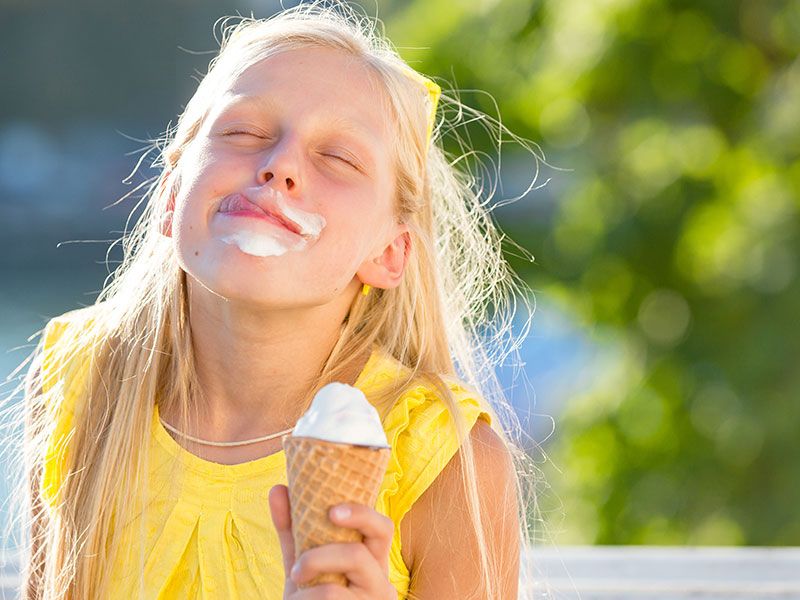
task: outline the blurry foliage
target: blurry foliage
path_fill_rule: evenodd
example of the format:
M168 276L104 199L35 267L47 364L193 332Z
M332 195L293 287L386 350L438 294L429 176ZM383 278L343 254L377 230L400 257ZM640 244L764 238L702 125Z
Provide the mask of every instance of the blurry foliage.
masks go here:
M558 543L795 545L800 543L800 293L798 282L800 177L800 3L793 0L674 1L656 0L416 0L381 15L396 46L416 68L454 82L455 88L488 90L497 102L503 123L516 133L541 143L549 162L575 170L553 175L558 191L539 190L518 204L528 205L527 215L502 225L512 237L536 256L534 265L508 257L538 293L567 305L588 333L613 332L615 358L587 395L572 399L558 425L547 476L562 506L541 507L550 518L550 534ZM498 116L489 97L464 91L461 101Z

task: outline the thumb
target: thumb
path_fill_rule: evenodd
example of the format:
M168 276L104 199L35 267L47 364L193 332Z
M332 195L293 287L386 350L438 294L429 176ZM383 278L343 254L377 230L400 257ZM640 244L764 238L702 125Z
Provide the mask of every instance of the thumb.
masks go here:
M290 506L287 486L283 485L275 485L270 489L269 496L269 503L272 521L275 527L281 547L285 575L288 585L294 586L289 576L290 572L295 560L295 547L292 532ZM284 592L294 591L288 589Z

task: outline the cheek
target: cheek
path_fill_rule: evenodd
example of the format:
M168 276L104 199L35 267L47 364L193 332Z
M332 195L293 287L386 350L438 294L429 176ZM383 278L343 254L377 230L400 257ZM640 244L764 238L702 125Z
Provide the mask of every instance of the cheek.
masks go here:
M220 187L252 170L251 159L247 156L224 151L214 145L208 140L196 142L184 155L180 160L189 166L187 176L184 180L189 186L198 188L204 193L212 192L215 186Z
M207 207L203 206L200 200L202 196L198 182L194 181L187 186L182 188L181 192L176 199L175 211L173 229L180 235L186 236L190 235L197 230L199 224L203 214L207 211Z
M188 260L193 256L202 256L208 253L202 247L207 245L210 232L211 219L216 211L219 201L204 188L202 181L195 180L187 182L188 186L182 188L180 193L176 199L176 203L172 229L175 248L178 254Z
M202 231L208 228L209 221L216 211L224 195L228 193L236 179L236 166L207 153L201 151L184 156L192 166L182 174L180 191L176 199L175 217L181 231L188 236L191 231Z
M366 211L360 213L348 215L335 224L337 229L331 229L331 235L337 239L332 246L337 260L340 265L347 264L349 268L355 271L371 256L375 254L375 247L378 239L383 233L383 225L375 216Z
M205 258L206 252L203 251L199 226L191 212L186 210L184 205L183 208L176 210L175 217L173 224L173 242L176 254L182 267L186 270L193 271L189 267L192 261L200 257Z

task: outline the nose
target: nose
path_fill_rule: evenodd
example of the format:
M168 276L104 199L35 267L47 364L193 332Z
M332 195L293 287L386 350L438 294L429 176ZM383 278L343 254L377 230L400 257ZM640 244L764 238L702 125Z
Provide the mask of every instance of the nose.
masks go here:
M282 191L297 193L300 189L299 185L300 181L299 174L300 167L296 151L291 148L286 138L269 150L265 160L258 170L257 179L260 185L274 180L273 185Z

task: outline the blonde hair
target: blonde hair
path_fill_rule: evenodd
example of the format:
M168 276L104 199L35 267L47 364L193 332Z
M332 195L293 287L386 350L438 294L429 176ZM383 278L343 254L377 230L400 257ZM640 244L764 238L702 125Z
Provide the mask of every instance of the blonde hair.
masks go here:
M46 555L45 569L37 583L42 598L104 598L108 589L107 570L119 550L119 520L131 513L134 499L118 490L140 490L146 479L146 457L153 407L153 397L176 411L185 427L192 406L190 399L201 395L193 361L185 276L174 254L172 241L160 234L159 223L172 193L180 184L180 160L218 96L244 69L273 54L299 48L320 46L354 55L386 86L381 98L396 130L396 210L410 227L413 248L400 286L356 295L341 332L315 386L307 391L306 406L321 386L340 377L376 343L410 369L374 402L383 416L402 391L422 378L435 387L454 419L461 445L458 453L469 512L480 547L481 597L497 598L497 581L507 576L487 549L469 433L446 381L455 377L475 390L484 401L515 463L521 547L531 541L528 512L535 510L532 463L522 448L524 433L497 380L494 369L516 350L530 327L532 295L503 259L502 244L509 241L496 228L472 173L458 167L475 153L469 150L451 158L443 148L442 137L469 119L498 126L499 143L504 127L443 91L431 144L425 145L427 108L418 85L402 71L407 66L371 20L339 1L330 6L318 1L286 9L265 20L243 17L233 26L224 19L221 47L173 130L155 144L162 173L149 183L142 197L149 199L133 229L121 238L125 258L103 287L86 323L69 343L54 349L53 364L66 364L79 355L89 357L86 385L78 400L84 407L69 441L68 475L46 527L33 533ZM31 469L41 462L47 438L47 400L38 385L28 387L25 462ZM516 338L510 331L518 301L524 304L529 315ZM42 342L30 358L29 381L35 376ZM535 154L526 142L510 134Z

